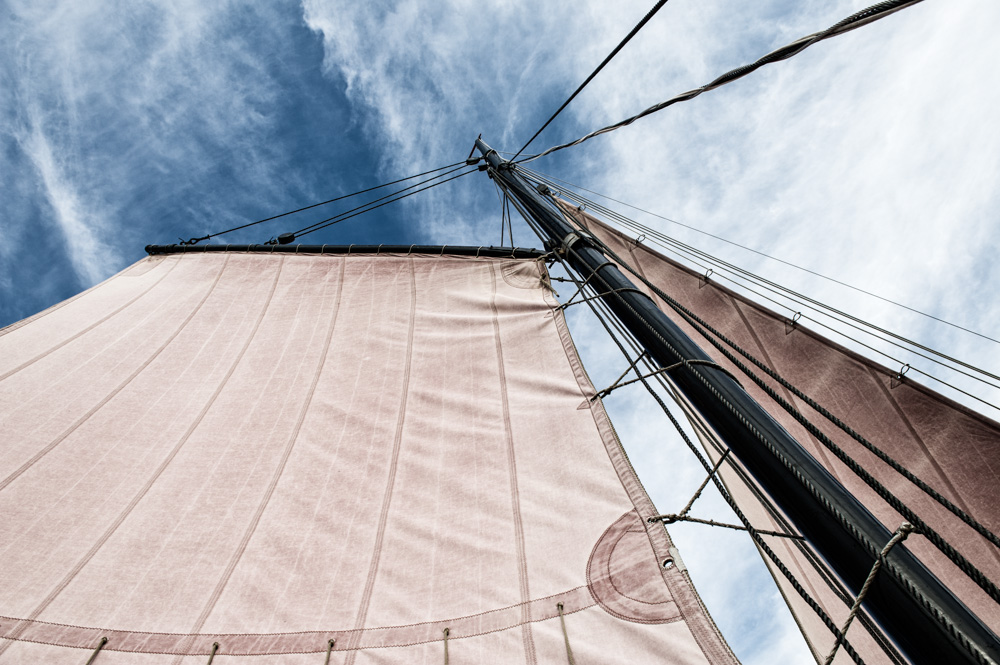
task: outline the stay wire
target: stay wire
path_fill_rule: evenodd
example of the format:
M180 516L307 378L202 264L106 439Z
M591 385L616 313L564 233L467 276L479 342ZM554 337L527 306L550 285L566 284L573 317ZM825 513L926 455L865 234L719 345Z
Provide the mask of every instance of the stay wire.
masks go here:
M751 525L719 478L713 477L713 482L724 499L743 524L760 551L772 561L775 566L835 636L842 637L837 627L825 612L807 592L775 553L761 540L760 535ZM625 339L637 354L641 351L638 343L610 311L607 304L600 300L590 300L590 309L628 360L629 356L620 340ZM854 597L838 582L836 577L802 540L792 540L810 564L846 606L850 606ZM794 528L783 517L768 497L762 493L739 466L730 458L729 463L749 489L787 534L794 532ZM671 421L691 451L707 471L712 467L703 457L687 436L664 402L648 383L645 376L641 378L643 385ZM859 618L866 629L880 647L894 663L903 663L902 658L867 613L862 613ZM584 287L596 294L596 289L580 281L562 257L556 256L579 289ZM535 233L543 240L544 236L517 201L512 198L512 202ZM680 405L684 407L676 392L662 375L657 375L656 379ZM853 649L845 649L857 663L863 662ZM642 360L650 369L656 369L656 364L647 357ZM619 339L612 330L612 326L618 331ZM601 310L607 314L602 317ZM721 449L716 442L716 449ZM628 456L623 449L627 461Z
M844 649L858 665L864 665L864 662L852 647L848 648L846 638L819 604L812 597L783 562L767 544L735 502L718 479L713 476L714 484L756 544L766 555L831 632L835 636L843 641ZM684 431L680 424L660 397L644 378L642 383L670 420L688 447L706 470L711 471L712 466L703 456ZM595 315L627 359L628 354L605 320L598 313L596 308L592 307ZM574 272L567 266L565 260L557 254L566 271L579 284ZM515 200L515 206L520 207Z
M668 0L659 0L649 11L645 16L613 50L556 111L514 156L511 161L515 160L573 100L639 31L662 7Z
M610 257L640 280L689 323L697 332L714 346L760 388L869 486L891 507L919 530L922 534L996 602L1000 604L1000 589L984 574L855 460L751 370L728 351L715 337L721 340L760 367L784 386L790 388L786 381L674 300L640 274L599 239L592 239ZM811 486L795 467L766 437L749 423L745 423L749 431L775 455L816 498L827 504L830 512L870 550L874 547L851 522ZM690 371L735 415L739 411L716 390L697 368L686 363ZM996 543L996 536L952 504L950 510L968 524L984 535ZM677 356L681 357L659 333L647 323L647 327ZM863 438L841 422L843 430L860 442ZM622 304L631 309L631 305L619 294L614 294ZM818 404L805 398L811 407L822 413ZM897 579L903 579L899 572L890 567ZM706 334L705 329L711 331L713 336Z
M531 175L541 181L555 181L546 183L556 188L555 182L586 192L693 231L758 255L852 290L877 299L992 342L1000 344L1000 340L962 326L858 287L779 258L678 221L641 208L547 174L520 167L523 172ZM589 203L595 206L601 205L591 200Z
M657 230L643 225L597 203L568 191L563 191L567 198L587 205L631 229L648 235L655 243L702 268L706 268L695 256L711 263L712 267L733 272L737 278L759 285L766 290L787 298L799 305L814 309L817 313L913 354L996 389L1000 389L1000 385L947 364L938 358L951 362L1000 382L1000 377L969 363L948 355L797 292L664 234ZM843 332L809 316L801 316L832 332L851 340L901 365L903 361L847 335ZM732 278L720 273L720 277L727 279L756 295L792 312L797 313L785 303L775 300ZM930 377L993 408L1000 408L936 377ZM900 342L928 352L937 358L926 355L906 346ZM925 374L921 369L914 368L918 372Z
M827 29L804 37L771 52L754 62L731 70L705 85L680 94L646 109L637 114L623 120L590 133L571 142L551 147L522 162L532 161L557 151L577 145L595 137L629 125L640 119L680 102L692 100L703 93L725 85L745 76L765 65L790 58L816 43L844 33L885 17L924 0L889 0L871 6L844 19Z
M423 181L342 213L315 223L300 230L293 232L295 236L299 237L330 226L416 194L477 171L478 169L474 168L443 180L438 179L455 172L463 167L459 167L439 176ZM433 181L434 180L438 180L427 186L411 191L406 191ZM398 197L402 192L408 192Z
M192 238L187 241L183 240L181 244L190 245L196 244L201 241L266 222L291 215L355 196L396 184L419 177L464 164L466 162L460 162L448 165L379 185L317 203L259 220L197 238Z

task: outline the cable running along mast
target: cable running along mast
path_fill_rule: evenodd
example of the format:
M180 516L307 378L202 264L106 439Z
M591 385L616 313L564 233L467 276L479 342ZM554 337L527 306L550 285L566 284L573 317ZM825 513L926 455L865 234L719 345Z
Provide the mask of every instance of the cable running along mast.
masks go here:
M561 253L583 282L590 284L612 312L661 368L679 366L669 374L677 387L711 425L799 531L856 594L881 550L894 536L739 385L704 352L613 264L590 235L569 225L544 188L537 192L518 172L516 165L504 160L479 138L475 144L487 161L489 176L510 194L541 232L546 248ZM864 606L913 663L1000 663L1000 640L901 544L886 555L883 570L868 590Z

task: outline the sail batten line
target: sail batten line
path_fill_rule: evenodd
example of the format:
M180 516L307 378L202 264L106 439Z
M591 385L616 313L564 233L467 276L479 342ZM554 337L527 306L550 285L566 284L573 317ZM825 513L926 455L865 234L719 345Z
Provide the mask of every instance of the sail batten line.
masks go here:
M557 151L577 145L597 136L628 126L640 119L680 102L688 101L702 94L739 79L768 64L791 58L816 43L847 32L877 20L922 1L923 0L890 0L875 5L849 16L826 30L803 37L785 46L771 52L754 62L731 70L705 85L680 94L646 109L637 114L616 123L597 130L571 142L551 147L532 157L524 160L520 163L529 162Z

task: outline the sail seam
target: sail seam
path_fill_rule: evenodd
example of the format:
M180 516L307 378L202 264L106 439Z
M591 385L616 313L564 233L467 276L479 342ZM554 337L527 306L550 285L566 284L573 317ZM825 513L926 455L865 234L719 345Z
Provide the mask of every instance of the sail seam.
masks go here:
M288 462L315 394L315 391L324 369L327 356L338 318L342 295L346 262L342 260L335 301L324 343L310 386L293 429L289 436L281 457L270 482L241 540L211 596L191 632L195 632L201 629L216 605L255 532ZM279 264L279 277L281 268Z
M385 533L402 443L402 434L405 422L406 408L409 394L416 312L416 278L412 258L408 258L407 264L409 268L410 288L410 301L406 356L404 365L400 404L390 461L389 473L383 498L372 556L355 624L355 630L361 630L365 623L379 567L382 545ZM351 650L345 661L345 665L352 665L356 657L356 650ZM348 648L353 649L359 637L349 641Z
M176 261L164 274L145 290L115 310L84 329L47 350L16 367L0 375L0 382L60 349L104 323L121 312L146 295L162 282L180 262ZM50 309L45 311L54 311Z
M533 637L530 626L530 607L527 603L530 599L525 541L520 505L515 454L509 407L502 343L499 322L499 314L496 302L497 294L496 282L497 278L495 265L490 261L491 295L490 304L498 370L498 379L504 425L504 436L507 453L514 527L518 553L518 573L524 623L522 631L526 662L533 665L537 662Z

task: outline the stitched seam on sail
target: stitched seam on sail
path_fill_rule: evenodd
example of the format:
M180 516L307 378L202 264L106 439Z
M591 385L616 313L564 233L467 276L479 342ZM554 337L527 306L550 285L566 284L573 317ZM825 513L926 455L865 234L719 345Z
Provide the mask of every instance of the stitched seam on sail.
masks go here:
M355 630L363 628L366 619L379 566L382 544L386 528L402 441L402 434L405 422L406 408L409 392L416 313L416 279L413 260L410 256L408 262L410 282L410 306L406 358L405 363L401 398L387 484L383 499L370 566L355 624ZM345 665L353 665L357 650L352 650L345 661ZM358 639L349 640L348 648L353 649Z
M532 665L537 662L533 638L530 626L530 593L528 579L525 543L518 488L516 464L507 390L502 344L500 333L498 309L496 303L497 292L496 285L496 266L490 262L491 294L490 302L498 368L498 376L504 423L504 433L508 462L515 533L518 551L518 571L520 591L522 603L523 634L526 662Z
M124 310L146 295L162 282L173 270L181 261L176 261L167 272L145 290L115 310L89 326L44 352L36 356L22 364L8 371L0 376L0 382L58 350L94 329Z
M126 387L159 356L162 351L178 336L198 312L214 290L228 262L228 255L216 278L202 299L194 309L164 343L142 364L128 377L85 414L47 445L0 482L0 492L4 489L59 444L73 433L85 422L117 395L122 390Z
M297 440L324 368L327 355L338 318L343 288L343 282L346 263L341 260L341 276L338 281L335 303L321 354L308 392L304 400L294 427L288 438L281 458L272 476L271 481L262 498L252 519L209 600L191 631L193 633L200 630L216 605L245 551L276 488Z
M274 284L255 325L237 357L213 394L186 432L143 487L85 555L31 614L26 618L33 620L65 589L82 569L103 546L130 514L189 439L222 391L246 352L258 329L277 283L277 274ZM11 635L7 635L7 639L16 639L26 625L21 623ZM0 646L0 656L10 646L9 642ZM228 258L220 273L220 278L228 262Z

